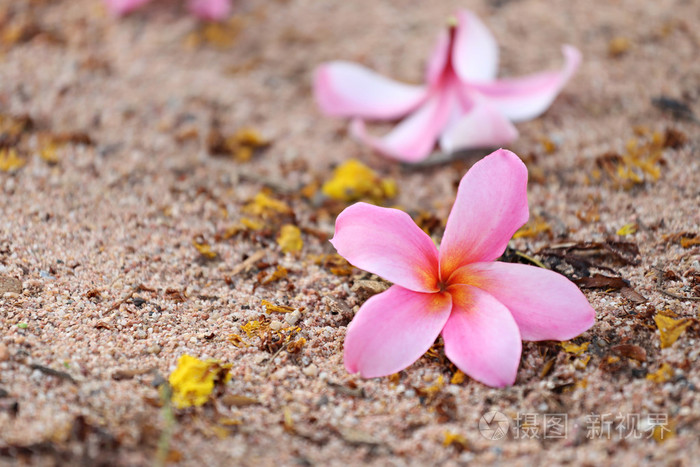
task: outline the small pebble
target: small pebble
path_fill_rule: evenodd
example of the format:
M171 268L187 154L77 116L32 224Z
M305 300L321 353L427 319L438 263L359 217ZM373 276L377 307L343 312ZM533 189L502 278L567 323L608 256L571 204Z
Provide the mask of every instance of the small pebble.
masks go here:
M285 320L288 324L293 325L295 325L299 320L301 316L301 313L297 310L293 312L286 315Z
M3 362L9 360L10 356L9 350L7 346L4 344L0 343L0 362Z
M17 279L13 277L5 276L0 276L0 296L4 296L5 294L10 293L18 294L22 292L22 283Z
M285 326L284 325L281 321L277 320L272 320L274 321L271 321L269 326L272 331L277 331L283 328Z
M318 367L314 364L312 363L306 367L302 369L302 372L307 376L311 377L315 377L318 373Z

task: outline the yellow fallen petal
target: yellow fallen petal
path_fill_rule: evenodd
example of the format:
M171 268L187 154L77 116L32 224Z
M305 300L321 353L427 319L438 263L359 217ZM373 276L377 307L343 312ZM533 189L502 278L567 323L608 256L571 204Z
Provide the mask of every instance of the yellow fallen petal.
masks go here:
M220 365L216 360L203 361L189 355L185 354L180 357L176 369L169 375L169 382L173 390L172 401L177 408L184 408L194 406L201 406L207 402L217 382L227 382L230 378L229 369L231 365Z
M275 214L283 214L290 213L291 211L290 207L286 204L269 196L263 192L259 192L253 199L243 207L243 211L249 214L261 217L269 217Z
M635 223L628 223L623 226L617 231L617 235L620 236L624 236L636 233L637 229L637 224Z
M659 330L660 336L661 348L667 348L673 345L675 342L685 330L692 322L691 320L686 318L680 319L676 319L658 314L653 317Z
M322 192L327 196L336 200L348 202L357 201L361 199L368 199L378 201L385 199L395 197L397 190L396 183L390 179L382 179L371 169L355 159L350 159L335 169L332 178L323 185Z
M26 164L26 160L18 157L17 153L15 149L0 149L0 171L9 172L17 170L21 168Z
M647 374L646 379L657 383L661 383L665 382L669 380L673 377L674 373L673 368L669 365L667 363L663 363L659 369L656 372Z
M277 238L277 242L283 253L293 253L301 251L303 245L303 241L301 237L301 232L299 228L290 224L285 224L281 229Z

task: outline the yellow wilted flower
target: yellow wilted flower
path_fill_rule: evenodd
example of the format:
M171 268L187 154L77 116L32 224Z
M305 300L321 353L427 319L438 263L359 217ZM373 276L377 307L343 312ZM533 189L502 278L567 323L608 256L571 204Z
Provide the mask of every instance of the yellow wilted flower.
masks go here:
M208 401L216 383L222 382L227 383L231 378L229 371L230 365L221 365L215 360L203 361L189 355L185 354L180 357L176 368L169 377L169 382L173 389L172 402L178 408L184 408L203 405Z
M277 242L283 253L290 253L299 252L303 246L303 241L301 237L301 232L299 228L290 224L285 224L281 229L277 238Z
M378 201L396 196L397 192L397 185L393 180L380 178L375 172L365 165L354 159L350 159L335 169L332 179L326 182L322 188L323 193L330 198L342 201L351 202L363 199L369 199L374 201Z

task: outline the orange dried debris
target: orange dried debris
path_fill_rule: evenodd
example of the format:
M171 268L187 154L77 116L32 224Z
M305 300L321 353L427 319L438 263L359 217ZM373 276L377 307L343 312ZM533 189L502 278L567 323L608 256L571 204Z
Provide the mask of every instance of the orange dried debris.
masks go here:
M589 342L585 342L579 345L569 342L560 342L560 346L568 353L578 356L582 355L587 349L590 344Z
M261 303L265 308L266 313L276 312L281 313L289 313L295 311L295 308L293 307L282 305L277 305L270 302L266 300L262 300Z
M676 319L660 314L654 315L654 320L659 330L661 347L661 349L671 347L675 343L685 330L688 327L692 324L692 320L688 318Z
M463 383L466 379L466 375L460 370L458 369L453 375L450 380L450 384L459 384Z
M327 268L332 274L340 276L347 276L352 274L353 268L343 257L337 254L322 254L320 255L309 255L309 259L313 261L317 265Z
M239 16L235 16L225 22L209 22L205 24L197 30L191 32L185 37L183 46L187 49L191 50L205 45L209 45L217 48L224 49L229 48L234 45L246 22L245 19Z
M443 447L448 447L451 445L457 445L461 448L467 448L468 444L467 440L463 435L446 430L444 433Z
M243 342L243 339L237 334L233 333L228 336L227 340L233 345L239 348L248 346Z
M517 231L513 236L513 238L527 238L536 237L538 234L546 232L551 232L551 227L542 217L537 216L536 215L534 219L530 220Z
M663 162L663 153L665 148L678 148L686 141L685 136L676 130L669 129L665 133L655 132L645 139L630 139L626 145L625 151L621 154L610 152L603 155L596 159L597 166L611 179L613 183L625 189L629 189L636 185L658 180L661 175L661 166ZM595 178L599 178L594 174L590 174Z
M260 284L265 285L279 280L285 278L288 274L288 270L282 266L278 265L276 269L272 274L265 278L260 281Z
M241 331L242 331L246 334L249 339L253 337L269 330L269 320L266 322L262 320L254 320L246 323L240 326Z
M218 258L218 253L212 250L211 245L199 236L196 236L192 241L193 245L197 250L204 258L212 260Z
M555 152L557 148L557 144L552 140L546 136L542 136L538 138L538 139L542 146L546 154L551 154Z
M608 52L611 57L618 57L626 53L630 49L631 45L631 41L625 37L619 36L612 39L609 43L608 48Z
M646 379L658 383L663 383L669 380L673 377L674 373L673 367L666 363L663 363L660 367L656 372L647 374Z

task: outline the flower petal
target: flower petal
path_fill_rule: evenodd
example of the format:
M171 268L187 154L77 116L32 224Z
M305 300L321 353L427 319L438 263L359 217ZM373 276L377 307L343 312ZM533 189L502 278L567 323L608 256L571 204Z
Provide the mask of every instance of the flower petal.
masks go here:
M476 99L470 109L449 125L440 138L440 148L447 153L451 153L463 150L477 148L490 148L502 146L510 143L518 137L518 132L511 122L506 118L493 106L481 99Z
M442 30L428 60L426 72L426 80L429 85L435 85L444 72L447 65L450 51L451 40L451 36L448 30Z
M474 379L490 386L501 387L512 385L516 377L522 349L520 334L515 321L506 307L489 294L475 287L464 285L452 285L448 289L453 301L451 314L442 332L446 357L466 374Z
M576 71L581 61L581 53L575 48L571 46L563 46L563 52L565 59L565 66L559 71L554 71L539 73L520 78L515 78L499 80L492 83L475 84L474 87L481 93L508 118L513 121L522 121L534 118L543 113L551 104L557 95L566 83Z
M314 75L314 91L317 102L323 112L328 115L390 120L402 117L420 105L426 97L426 89L421 86L408 85L391 80L373 71L354 63L341 61L335 61L320 65Z
M448 293L419 293L394 285L384 292L372 297L363 304L348 327L344 345L344 361L347 371L351 373L359 372L365 378L384 376L403 370L423 355L432 345L450 316L451 300Z
M425 102L418 110L402 121L390 132L385 137L378 138L368 135L363 121L358 119L353 121L351 127L351 134L383 155L405 162L416 162L426 159L431 153L434 148L439 135L442 131L448 120L452 108L456 103L450 93L437 93Z
M529 214L527 199L527 169L521 160L512 152L500 149L476 163L461 180L455 202L447 222L440 249L440 261L441 277L445 280L459 267L475 262L487 262L496 259L504 252L508 242L514 233L527 221Z
M111 14L118 15L124 15L129 13L141 7L150 2L152 0L105 0L106 5Z
M451 277L452 283L468 283L486 291L506 307L510 311L518 326L523 340L535 341L544 340L570 340L588 329L595 323L595 312L579 288L563 276L550 270L520 264L494 262L472 264L459 269Z
M336 221L335 236L330 241L340 254L356 267L366 270L408 289L420 292L436 292L438 288L438 256L437 249L429 236L416 225L408 214L399 210L379 207L365 203L357 203L342 211Z
M496 77L497 73L499 55L496 41L492 34L476 15L469 11L463 10L457 13L458 22L452 54L452 63L456 73L463 82L487 82L492 80Z
M231 0L189 0L188 7L191 13L204 20L218 21L228 17L231 11Z

